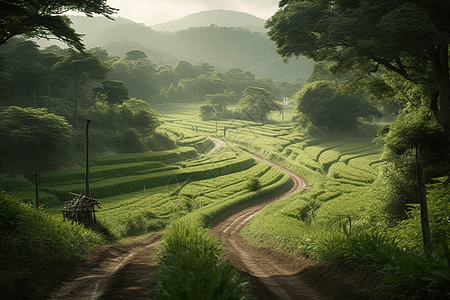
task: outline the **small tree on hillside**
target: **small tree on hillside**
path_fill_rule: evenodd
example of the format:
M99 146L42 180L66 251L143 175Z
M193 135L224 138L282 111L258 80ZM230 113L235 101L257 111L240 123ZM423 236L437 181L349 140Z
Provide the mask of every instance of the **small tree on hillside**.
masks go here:
M273 100L273 96L270 92L263 88L255 87L250 86L245 89L242 97L239 101L240 109L241 114L242 112L242 117L253 121L264 122L268 120L268 114L272 111L280 110L282 109L281 105Z

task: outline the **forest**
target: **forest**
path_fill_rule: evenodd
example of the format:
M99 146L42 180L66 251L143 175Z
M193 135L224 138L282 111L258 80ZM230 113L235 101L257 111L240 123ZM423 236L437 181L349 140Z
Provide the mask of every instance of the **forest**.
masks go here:
M154 268L145 287L148 299L252 299L285 298L283 291L299 296L289 283L266 284L262 278L279 275L279 283L302 275L303 269L294 275L273 273L251 265L248 249L237 245L238 237L254 248L268 249L291 260L308 258L312 265L350 268L362 282L377 282L369 288L341 284L342 294L350 299L445 299L450 297L450 222L449 182L450 166L450 50L450 4L439 1L318 1L280 0L280 9L266 22L267 36L274 45L279 59L291 64L295 57L314 60L306 78L286 80L265 76L249 59L230 48L253 48L254 57L264 57L266 51L260 42L266 36L245 29L211 26L190 28L172 33L155 32L136 24L122 24L116 33L125 35L127 25L136 36L145 31L160 48L116 38L113 44L86 48L91 34L86 40L72 28L68 17L62 15L58 0L48 8L45 1L38 0L43 10L38 13L23 4L2 0L0 19L5 26L0 30L0 288L7 296L33 299L32 284L20 291L19 287L42 263L63 262L62 267L77 258L89 256L94 246L117 247L125 242L138 247L130 238L161 240ZM85 192L102 203L93 222L62 222L61 212L75 193L81 195ZM85 6L70 0L65 5L90 17L96 14L110 19L117 12L103 0L96 0ZM332 299L337 290L320 290L321 280L311 286L314 296ZM54 45L42 47L33 38L43 38L53 35L69 47ZM232 217L231 225L218 234L218 229ZM223 65L213 65L218 56L223 56ZM246 267L242 270L236 263L237 256ZM263 204L257 211L237 215ZM244 36L248 44L234 44ZM241 218L243 228L233 229ZM238 66L225 68L231 60ZM49 291L37 296L47 299Z

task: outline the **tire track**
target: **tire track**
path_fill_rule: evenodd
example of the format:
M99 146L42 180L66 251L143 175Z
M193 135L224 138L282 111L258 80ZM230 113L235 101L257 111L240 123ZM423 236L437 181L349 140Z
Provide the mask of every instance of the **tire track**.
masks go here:
M117 276L124 267L133 263L148 264L152 264L154 260L153 249L160 240L161 236L157 235L153 235L143 242L139 242L134 245L119 245L99 246L93 249L90 254L91 258L87 257L87 262L85 266L75 271L76 274L75 279L65 283L59 290L51 295L48 299L55 300L68 299L72 300L101 299L103 295L108 289L109 283L113 277ZM148 287L145 281L142 286L137 286L133 287L134 290L143 289L144 294L147 293ZM142 261L142 257L146 257L146 261Z

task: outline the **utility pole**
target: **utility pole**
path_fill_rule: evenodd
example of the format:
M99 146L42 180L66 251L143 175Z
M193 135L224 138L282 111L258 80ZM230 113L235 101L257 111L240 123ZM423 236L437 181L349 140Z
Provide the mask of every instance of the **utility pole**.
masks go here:
M88 116L86 126L86 166L86 197L89 197L89 134L88 130L91 120Z

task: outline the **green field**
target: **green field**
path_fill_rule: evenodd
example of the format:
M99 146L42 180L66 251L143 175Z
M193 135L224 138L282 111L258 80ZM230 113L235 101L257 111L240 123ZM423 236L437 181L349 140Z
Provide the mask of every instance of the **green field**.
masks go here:
M368 138L338 138L325 140L308 138L295 131L292 123L276 123L262 124L239 120L201 121L198 115L198 105L170 105L158 108L165 122L158 130L167 133L179 147L173 150L106 156L93 158L90 170L90 191L92 196L99 199L102 207L97 214L96 234L101 234L86 240L116 242L129 236L162 230L181 218L202 226L209 226L233 212L286 190L292 184L288 175L276 168L253 159L251 154L257 154L292 171L306 179L311 191L298 191L267 206L255 216L241 234L251 245L271 248L289 254L302 254L315 259L342 262L369 272L381 271L386 266L396 269L405 265L420 265L424 263L420 255L420 239L415 239L415 247L408 233L420 237L420 228L409 225L403 228L389 227L384 217L382 183L379 170L384 164L381 158L381 147ZM60 210L72 196L68 193L83 193L85 188L85 168L80 168L45 173L40 175L40 198L44 214L55 223L63 219ZM0 180L0 188L30 204L34 196L34 186L29 180ZM228 145L208 154L214 146L209 137L217 137ZM403 260L406 252L415 254ZM84 228L74 233L83 235ZM437 266L443 261L436 259ZM89 247L79 246L84 251Z

